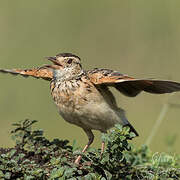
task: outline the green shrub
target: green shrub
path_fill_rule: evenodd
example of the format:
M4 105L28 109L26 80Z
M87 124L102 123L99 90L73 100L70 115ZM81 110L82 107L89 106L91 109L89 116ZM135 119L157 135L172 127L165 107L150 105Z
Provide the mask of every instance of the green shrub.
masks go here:
M180 168L179 156L173 156L163 153L152 153L146 145L139 148L133 147L128 141L134 137L134 133L129 133L129 128L125 127L123 129L121 125L117 125L107 134L103 134L102 138L106 143L106 148L104 153L101 157L100 149L90 148L87 153L83 154L81 162L79 166L74 164L75 157L81 153L75 146L75 142L72 147L67 140L63 140L55 139L51 142L43 136L43 130L32 130L32 125L37 121L26 120L22 122L14 124L15 128L12 132L12 136L16 143L14 148L0 148L0 179L7 179L44 180L48 179L53 180L62 180L69 179L73 180L77 179L92 180L104 180L109 179L116 180L123 179L127 180L134 179L151 180L180 179Z

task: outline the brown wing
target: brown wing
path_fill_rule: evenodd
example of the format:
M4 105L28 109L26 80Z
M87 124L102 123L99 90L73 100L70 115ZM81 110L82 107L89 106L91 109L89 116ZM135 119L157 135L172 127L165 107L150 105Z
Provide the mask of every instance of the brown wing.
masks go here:
M175 91L180 91L180 83L166 80L142 79L136 79L120 73L119 72L106 69L92 69L94 70L87 71L87 73L91 81L92 82L96 85L101 84L107 84L108 86L112 86L116 88L118 90L125 95L130 97L134 97L140 93L142 91L146 91L144 92L159 94L177 92Z
M44 65L46 66L38 67L40 68L24 69L25 70L19 69L0 69L0 72L5 73L9 73L15 75L23 75L21 76L26 77L30 76L36 78L42 78L42 79L50 81L51 80L53 76L52 72L50 68L47 67L49 66Z

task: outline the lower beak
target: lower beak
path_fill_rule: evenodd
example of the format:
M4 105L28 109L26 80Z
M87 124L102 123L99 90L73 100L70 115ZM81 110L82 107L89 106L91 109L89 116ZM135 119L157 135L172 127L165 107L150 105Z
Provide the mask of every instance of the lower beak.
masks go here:
M46 57L46 59L52 61L52 62L57 60L56 59L55 57Z
M56 65L60 65L57 61L56 57L46 57L46 59L52 62Z

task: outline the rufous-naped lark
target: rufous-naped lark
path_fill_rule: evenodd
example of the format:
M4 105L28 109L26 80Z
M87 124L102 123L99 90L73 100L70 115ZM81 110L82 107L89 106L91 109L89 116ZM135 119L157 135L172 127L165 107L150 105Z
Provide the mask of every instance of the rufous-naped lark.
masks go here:
M94 137L92 130L98 130L103 133L106 133L109 128L113 127L117 122L125 126L129 126L131 131L137 136L139 135L131 124L130 124L125 115L125 111L117 105L115 98L109 88L109 87L113 87L123 94L129 97L134 97L143 91L156 94L170 93L180 91L180 83L166 80L138 79L125 75L113 70L96 68L92 70L84 70L82 67L80 58L76 55L69 53L62 53L52 57L45 58L49 60L54 64L44 66L37 68L27 69L23 70L19 69L0 69L0 72L15 74L15 75L19 74L25 77L30 76L37 78L41 78L50 81L51 94L61 116L68 122L76 125L82 128L88 137L88 142L82 152L86 151L88 147L92 144ZM78 164L80 161L82 156L78 156L74 163ZM104 150L104 142L102 142L102 153Z

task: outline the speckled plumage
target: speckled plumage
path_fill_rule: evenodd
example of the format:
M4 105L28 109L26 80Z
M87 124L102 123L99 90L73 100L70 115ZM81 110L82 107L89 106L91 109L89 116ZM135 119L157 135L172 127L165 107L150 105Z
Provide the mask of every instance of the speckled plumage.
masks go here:
M39 68L27 69L23 70L19 69L15 69L11 70L7 69L0 69L0 72L6 73L10 73L15 75L19 74L25 77L30 76L37 78L41 78L46 80L51 81L50 86L52 96L60 114L67 122L74 124L82 128L87 135L89 140L88 143L83 150L84 153L86 150L93 141L94 137L92 130L98 130L102 132L106 132L110 128L114 126L114 124L118 123L129 126L131 130L138 136L138 134L131 124L130 124L125 116L124 110L118 107L115 98L109 88L109 87L113 87L128 97L136 97L142 90L149 93L160 94L180 91L180 83L171 81L163 80L141 79L136 79L112 70L95 68L95 69L87 71L83 70L81 64L79 56L69 53L62 53L52 57L48 57L47 59L54 63L51 65L45 65ZM81 156L78 156L75 163L79 163ZM103 152L104 145L103 144L102 150Z
M86 74L82 74L78 79L74 79L61 81L61 79L53 79L51 82L51 93L56 104L58 108L60 115L68 122L79 126L85 130L91 131L92 129L101 131L102 132L106 132L109 128L113 127L115 123L128 124L127 120L123 120L118 116L121 111L117 106L114 97L107 87L99 86L97 89L87 76Z

